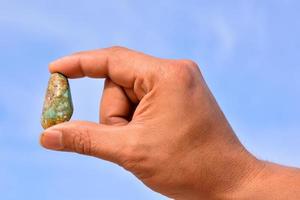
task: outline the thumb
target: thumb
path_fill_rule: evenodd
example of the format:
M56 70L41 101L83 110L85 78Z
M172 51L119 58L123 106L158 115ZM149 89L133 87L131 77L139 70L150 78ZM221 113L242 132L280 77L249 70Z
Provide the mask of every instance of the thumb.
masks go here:
M118 159L120 155L120 151L126 142L126 138L124 132L125 126L111 126L94 123L90 122L78 121L73 121L60 124L47 129L41 134L40 142L42 146L48 149L62 151L69 151L87 155L95 156L96 157L114 162L118 162Z

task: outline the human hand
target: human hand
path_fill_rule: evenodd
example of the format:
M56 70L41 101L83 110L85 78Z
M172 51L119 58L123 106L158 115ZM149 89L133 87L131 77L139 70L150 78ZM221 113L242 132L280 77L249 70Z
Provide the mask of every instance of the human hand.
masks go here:
M150 56L121 47L114 47L92 51L88 51L75 54L62 58L50 64L50 72L59 72L70 78L90 77L106 79L100 107L100 123L96 123L81 121L73 121L57 125L45 130L41 137L41 143L45 148L63 151L70 151L93 156L116 163L131 172L145 184L152 189L171 198L178 199L222 199L242 186L264 167L264 163L258 160L245 150L238 140L206 84L197 65L193 62L188 60L177 60L161 59Z

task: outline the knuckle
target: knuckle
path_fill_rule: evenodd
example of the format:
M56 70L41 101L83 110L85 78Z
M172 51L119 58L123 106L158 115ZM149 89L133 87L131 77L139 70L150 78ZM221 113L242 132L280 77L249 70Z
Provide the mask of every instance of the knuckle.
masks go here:
M181 73L182 74L186 76L188 77L186 78L191 78L195 76L199 71L199 67L198 66L195 62L191 60L185 60L187 59L178 61L179 65L178 67Z
M134 175L140 179L144 179L152 177L156 171L157 163L152 163L156 161L155 160L152 153L152 147L143 140L139 139L141 135L132 134L131 136L127 137L127 139L123 146L121 148L119 152L119 158L117 163L125 169L129 171L134 174Z
M122 155L120 157L121 159L120 164L126 169L130 171L135 171L138 169L139 163L142 159L142 152L136 139L131 139L131 140L127 145L123 147L122 151Z
M183 66L192 70L194 70L198 68L198 67L197 63L192 60L187 59L184 59L177 61Z
M86 128L82 128L72 136L74 137L73 138L71 144L71 148L76 152L81 154L92 155L92 154L91 135L89 130Z
M70 55L71 56L83 55L87 53L87 51L79 51L77 52L76 52Z
M112 52L116 52L125 50L127 48L120 46L112 46L107 49L111 50Z
M180 60L176 61L172 68L173 73L172 73L177 83L178 81L182 84L188 86L188 87L192 85L199 76L200 75L200 71L197 64L193 61L184 59L185 60Z
M158 163L155 163L155 159L151 156L149 151L145 151L145 148L134 146L136 147L128 147L121 162L121 166L125 169L131 172L137 177L140 179L148 179L154 176L155 172L157 171Z
M111 47L110 47L106 49L109 53L110 55L107 60L108 63L117 63L120 59L120 54L122 54L128 50L124 47L120 46L113 46Z
M124 160L124 162L122 164L123 168L129 171L136 172L138 169L138 162L136 162L133 160Z

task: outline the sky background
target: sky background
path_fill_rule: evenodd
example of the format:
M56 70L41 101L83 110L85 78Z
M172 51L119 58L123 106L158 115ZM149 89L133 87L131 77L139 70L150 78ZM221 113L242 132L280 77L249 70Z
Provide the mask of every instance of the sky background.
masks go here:
M208 84L243 144L259 158L287 165L300 166L300 108L299 104L300 100L300 0L194 0L178 1L172 0L152 1L107 1L35 0L0 0L0 161L0 199L7 200L29 199L34 200L132 200L141 199L145 200L166 199L148 189L132 175L116 165L98 159L68 153L54 152L42 149L39 145L39 136L41 132L40 119L42 106L49 75L47 64L58 57L78 51L118 45L125 46L160 57L193 59L199 64ZM98 121L98 107L104 80L86 79L70 80L75 110L73 119Z

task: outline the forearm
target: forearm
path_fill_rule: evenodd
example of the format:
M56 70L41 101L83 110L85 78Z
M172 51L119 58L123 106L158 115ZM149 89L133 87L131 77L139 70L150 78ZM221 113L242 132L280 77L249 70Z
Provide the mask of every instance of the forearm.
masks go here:
M246 180L241 186L236 188L226 195L223 199L241 199L250 200L254 199L259 200L293 200L300 199L300 169L282 166L280 165L267 162L264 162L265 164L263 169L257 174L253 177Z
M221 158L215 161L216 165L213 173L221 172L217 174L213 177L219 177L219 180L211 180L212 174L206 179L216 183L213 184L209 184L210 191L201 191L205 186L202 185L203 181L196 181L193 183L198 189L193 194L189 193L179 198L174 198L177 200L198 200L200 199L217 200L293 200L300 199L300 169L296 168L288 167L260 160L257 159L246 151L231 159L226 158L228 167L223 165L219 166L222 162Z

